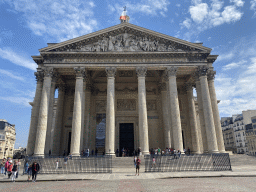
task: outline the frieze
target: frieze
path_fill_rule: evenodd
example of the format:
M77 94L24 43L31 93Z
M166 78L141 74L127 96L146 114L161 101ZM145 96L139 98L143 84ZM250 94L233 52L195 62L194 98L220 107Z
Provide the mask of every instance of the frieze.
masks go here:
M97 101L96 102L96 112L105 112L106 110L107 101L103 100L99 100Z
M58 59L46 59L45 58L44 63L48 64L46 63L150 63L169 62L187 62L188 60L187 58L183 57L180 58L161 58L163 59L153 58L143 59L137 58L127 59L129 58L120 59L116 58L110 59L95 59L77 58L72 58L66 59L68 58Z
M147 103L147 111L156 111L157 109L156 100L148 100Z
M136 103L135 99L118 99L117 102L117 111L135 111L136 109Z
M119 77L133 77L133 71L119 71Z

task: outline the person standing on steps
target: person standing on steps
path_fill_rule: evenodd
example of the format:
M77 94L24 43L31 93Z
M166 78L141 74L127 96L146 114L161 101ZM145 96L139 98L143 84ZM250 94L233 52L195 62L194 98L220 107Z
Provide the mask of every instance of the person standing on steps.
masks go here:
M139 172L141 161L139 158L139 157L138 155L136 162L136 172L135 176L138 175L139 177ZM138 169L138 173L137 175L137 171Z
M136 162L137 158L138 157L134 156L134 165L136 169Z

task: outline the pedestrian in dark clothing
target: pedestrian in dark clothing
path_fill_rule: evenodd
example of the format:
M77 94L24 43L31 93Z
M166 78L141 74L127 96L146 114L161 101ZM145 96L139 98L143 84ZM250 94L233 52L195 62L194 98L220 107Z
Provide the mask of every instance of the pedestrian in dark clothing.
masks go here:
M190 154L190 149L188 147L188 151L187 149L189 156Z
M32 181L35 182L36 181L37 173L39 172L40 168L39 164L35 162L34 162L32 166Z
M98 149L96 147L95 153L96 158L97 157Z

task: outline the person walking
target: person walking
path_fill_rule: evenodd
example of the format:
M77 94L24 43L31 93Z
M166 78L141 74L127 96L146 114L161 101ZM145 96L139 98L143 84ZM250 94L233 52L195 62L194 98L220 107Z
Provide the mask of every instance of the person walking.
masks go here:
M136 162L137 158L138 157L134 156L134 165L136 169Z
M9 180L12 174L12 169L13 167L12 160L10 160L7 167L8 178Z
M16 175L18 170L18 162L15 162L12 168L12 179L11 177L12 182L15 182Z
M4 174L6 175L9 163L9 159L7 159L5 163L5 173Z
M24 174L23 175L28 173L28 170L29 166L28 161L26 161L24 167Z
M136 162L136 172L135 177L137 174L139 177L139 172L141 161L139 158L139 157L138 155ZM138 171L138 174L137 173Z
M152 160L152 164L151 168L156 167L156 160L154 156Z
M18 160L17 165L17 169L16 178L18 178L18 176L21 164L20 160Z
M1 174L4 174L5 170L5 165L6 161L5 158L4 158L1 163Z
M187 149L188 152L188 155L190 155L190 149L188 147L188 151Z
M58 167L59 163L59 159L57 159L56 164L56 170L57 170L59 166Z
M40 169L40 167L38 163L36 162L34 162L32 166L32 181L35 182L36 182L37 175Z
M27 173L28 174L28 178L27 180L29 183L32 173L32 165L33 164L29 165Z
M97 158L98 151L97 147L95 151L95 155Z

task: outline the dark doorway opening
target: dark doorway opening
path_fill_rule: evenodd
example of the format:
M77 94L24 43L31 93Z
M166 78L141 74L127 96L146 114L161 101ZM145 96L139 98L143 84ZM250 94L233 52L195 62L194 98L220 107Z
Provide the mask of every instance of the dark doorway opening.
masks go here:
M127 150L127 154L128 156L132 156L134 149L134 128L133 123L120 123L119 136L119 156L122 156L122 149L126 149Z
M70 147L71 143L71 132L69 132L68 141L68 153L66 155L70 154L70 149L71 145Z
M182 129L182 137L183 145L183 149L179 149L182 150L187 148L185 148L184 135L184 131Z

